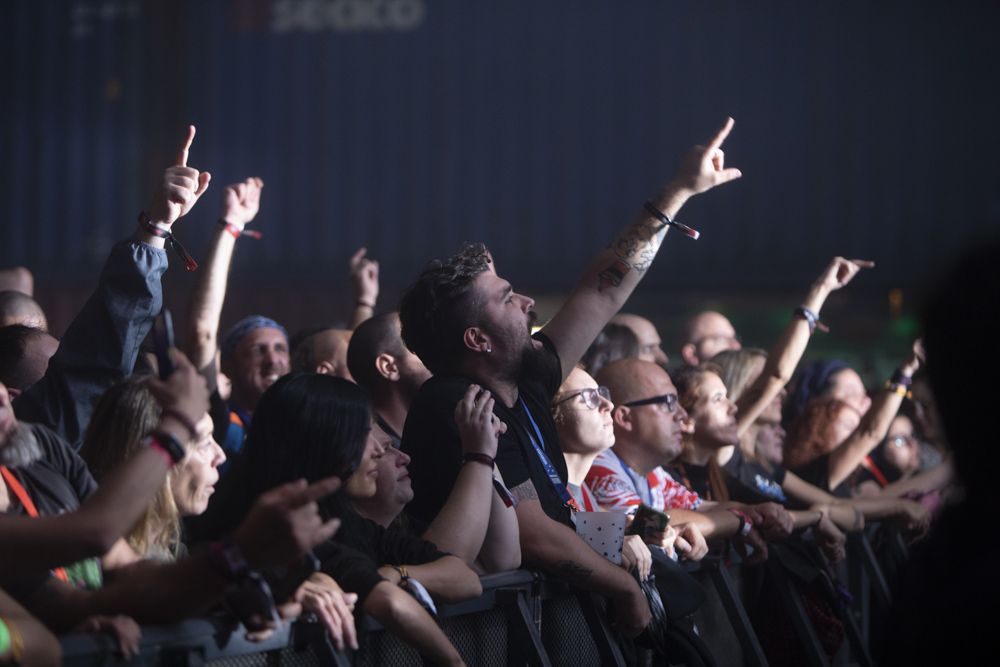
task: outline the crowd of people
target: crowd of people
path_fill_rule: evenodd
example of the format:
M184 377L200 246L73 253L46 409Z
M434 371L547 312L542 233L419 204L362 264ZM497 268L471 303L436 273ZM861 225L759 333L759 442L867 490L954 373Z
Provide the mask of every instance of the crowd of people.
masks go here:
M687 319L673 360L651 319L622 311L668 235L699 237L676 218L689 199L740 178L721 148L734 123L730 118L710 140L691 149L672 178L593 260L563 304L547 322L537 322L533 299L514 290L486 246L472 242L445 259L434 259L411 283L396 310L379 307L379 265L361 249L350 260L356 306L344 325L313 327L293 335L266 314L246 314L226 331L219 331L233 253L258 213L264 182L255 176L224 188L222 210L210 247L195 261L175 236L178 223L209 189L211 175L188 164L196 129L191 126L133 236L112 247L95 291L58 341L51 335L27 269L0 271L0 665L59 664L59 633L112 633L126 657L138 651L141 626L227 610L242 620L251 639L265 636L286 618L315 613L339 650L358 649L358 616L368 614L434 664L465 664L436 619L436 605L478 597L484 574L531 567L608 599L608 617L629 660L643 647L653 649L657 664L714 664L715 637L700 631L692 617L706 597L682 564L715 553L745 565L745 602L771 664L802 664L773 588L771 561L791 573L832 658L845 638L817 582L845 558L847 536L875 523L893 526L908 539L934 544L939 516L970 516L969 504L983 500L956 439L977 434L962 400L962 375L934 363L971 361L974 349L949 350L948 323L929 320L927 345L916 339L885 384L868 389L857 371L838 359L801 363L828 297L874 263L835 257L789 309L788 325L768 349L746 348L724 314L704 311ZM179 347L164 343L162 280L172 253L199 275ZM591 526L618 526L611 549L596 547ZM653 618L654 601L666 608L666 618Z

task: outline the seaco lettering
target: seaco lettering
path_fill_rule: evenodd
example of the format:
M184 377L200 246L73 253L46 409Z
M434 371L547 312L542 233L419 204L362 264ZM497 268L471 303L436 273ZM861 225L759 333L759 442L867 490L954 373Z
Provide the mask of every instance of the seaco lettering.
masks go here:
M276 33L299 31L315 32L324 31L348 32L355 31L407 31L416 29L423 23L426 13L425 0L275 0L272 6L271 30Z

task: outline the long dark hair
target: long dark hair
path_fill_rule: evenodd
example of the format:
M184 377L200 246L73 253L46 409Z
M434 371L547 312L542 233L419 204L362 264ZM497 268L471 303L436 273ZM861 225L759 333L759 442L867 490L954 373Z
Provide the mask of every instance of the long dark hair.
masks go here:
M279 485L301 478L313 482L336 474L345 483L361 462L372 418L368 395L360 386L338 377L309 373L292 373L281 378L264 393L255 411L244 449L246 469L246 490L252 499ZM340 491L323 504L325 514L341 515L347 504Z

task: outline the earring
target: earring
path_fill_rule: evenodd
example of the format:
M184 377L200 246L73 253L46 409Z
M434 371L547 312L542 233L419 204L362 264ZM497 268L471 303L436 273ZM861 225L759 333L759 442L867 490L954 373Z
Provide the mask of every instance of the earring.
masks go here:
M488 344L487 343L485 350L486 353L491 353L492 351L492 347Z

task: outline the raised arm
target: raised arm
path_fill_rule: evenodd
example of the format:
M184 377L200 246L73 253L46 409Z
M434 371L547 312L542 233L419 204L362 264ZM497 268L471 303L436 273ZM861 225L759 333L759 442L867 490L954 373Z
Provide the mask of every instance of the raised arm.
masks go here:
M873 262L859 259L849 260L836 256L813 285L793 318L770 351L762 373L747 392L743 394L737 402L737 433L742 436L790 380L801 358L816 324L809 319L810 314L818 321L822 307L830 293L847 285L861 269L873 267Z
M147 213L142 214L132 242L119 243L112 249L96 290L70 325L43 378L16 399L15 408L20 419L49 426L77 449L81 444L83 433L97 399L112 384L132 373L140 348L162 306L161 278L167 267L167 257L163 248L175 222L189 211L208 187L210 175L187 166L188 153L196 131L191 125L172 165L165 170L162 185Z
M516 514L513 509L500 504L496 507L497 491L494 486L495 466L493 462L496 456L499 435L506 431L506 425L493 414L495 401L490 392L472 384L455 408L455 422L458 428L463 450L463 464L446 502L423 535L424 539L434 543L439 549L454 554L471 567L480 559L501 567L493 571L516 569L520 564Z
M242 182L230 185L225 188L221 215L216 229L193 296L189 319L190 332L188 350L191 359L197 368L203 372L214 363L220 317L227 289L229 271L236 242L244 233L246 225L258 214L263 180L257 177L251 177ZM214 372L205 374L214 379Z
M379 263L367 257L367 249L363 246L355 252L350 261L350 270L353 286L355 301L352 313L350 326L352 330L374 315L379 293Z
M912 355L897 371L899 379L906 384L897 384L880 392L854 432L829 455L829 489L834 489L844 481L870 452L884 439L898 411L912 376L919 368L924 355L922 341L914 342Z
M740 177L742 172L734 168L724 168L724 155L721 146L734 125L730 117L707 145L695 146L687 155L676 175L650 203L654 211L644 209L631 225L625 228L610 245L593 260L568 300L546 326L545 331L557 348L562 365L563 379L567 376L600 331L624 304L652 263L670 226L661 219L672 220L690 197ZM655 210L664 215L654 215Z

